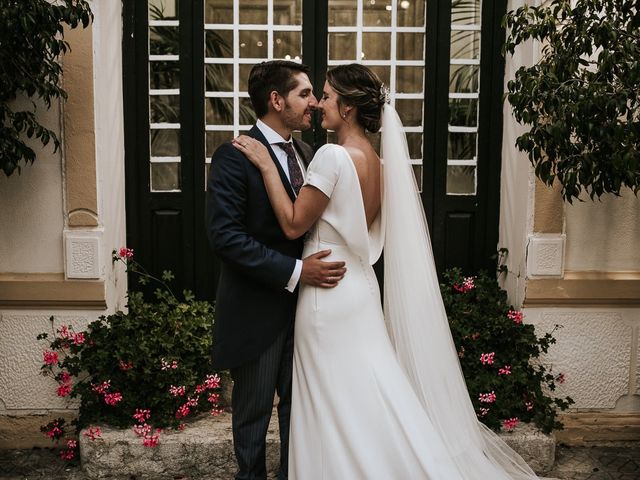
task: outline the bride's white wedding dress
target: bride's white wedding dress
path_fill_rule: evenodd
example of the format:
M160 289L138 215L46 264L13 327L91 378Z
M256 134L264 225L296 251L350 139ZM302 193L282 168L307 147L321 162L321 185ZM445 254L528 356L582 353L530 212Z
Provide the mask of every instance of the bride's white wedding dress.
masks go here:
M297 303L289 461L289 478L295 480L362 480L479 479L536 478L520 457L477 421L464 383L447 324L433 264L426 226L409 164L404 136L396 112L387 105L383 114L384 199L380 215L368 230L358 176L347 151L339 145L326 145L319 150L308 168L306 183L321 189L330 199L327 207L307 237L304 256L325 249L333 250L330 259L345 260L348 270L343 280L333 290L303 286ZM383 315L378 284L372 266L385 246L385 311Z

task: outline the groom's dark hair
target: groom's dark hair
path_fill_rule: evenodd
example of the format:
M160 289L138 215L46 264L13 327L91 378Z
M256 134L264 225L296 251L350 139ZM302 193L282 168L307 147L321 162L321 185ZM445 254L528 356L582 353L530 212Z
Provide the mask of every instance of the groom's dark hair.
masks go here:
M284 60L275 60L273 61L263 62L254 66L249 74L248 85L248 91L253 107L258 118L264 117L268 112L268 103L271 92L275 91L279 94L284 97L297 86L297 81L292 77L299 73L304 73L308 75L310 71L309 67L303 64Z

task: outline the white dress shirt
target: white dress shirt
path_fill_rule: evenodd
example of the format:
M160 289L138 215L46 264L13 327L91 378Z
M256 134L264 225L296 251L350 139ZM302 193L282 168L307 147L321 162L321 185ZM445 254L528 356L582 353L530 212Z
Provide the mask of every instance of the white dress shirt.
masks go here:
M284 142L292 142L292 139L287 140L283 138L275 131L265 123L258 119L255 126L259 129L271 146L274 153L289 181L290 180L288 165L288 160L286 152L277 144ZM295 289L299 281L302 269L302 260L296 258L296 264L288 283L284 288L292 293ZM300 168L304 175L306 169L298 153L294 146L294 151Z

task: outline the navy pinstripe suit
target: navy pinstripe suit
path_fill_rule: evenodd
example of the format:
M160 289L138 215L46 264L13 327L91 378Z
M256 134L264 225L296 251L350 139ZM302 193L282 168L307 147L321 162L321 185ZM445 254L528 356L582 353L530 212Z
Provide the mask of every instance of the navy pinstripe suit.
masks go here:
M269 201L260 171L229 143L225 143L213 154L207 188L207 230L211 246L222 262L221 275L217 293L213 345L213 362L216 369L230 369L234 383L232 404L234 445L239 467L237 480L266 479L265 456L265 435L271 415L274 393L278 393L280 399L278 410L282 450L280 478L286 478L293 347L293 324L297 295L284 290L303 248L303 240L288 240L280 228ZM294 194L284 172L260 130L255 125L248 134L267 146L277 166L286 189L293 200ZM311 159L312 150L306 143L294 141L297 150L305 164Z

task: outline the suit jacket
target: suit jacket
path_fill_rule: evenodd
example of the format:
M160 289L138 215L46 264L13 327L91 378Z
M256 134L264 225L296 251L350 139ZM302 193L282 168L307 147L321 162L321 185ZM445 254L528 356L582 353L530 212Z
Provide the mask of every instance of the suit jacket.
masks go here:
M206 214L206 227L211 247L221 260L222 264L216 299L216 310L213 337L213 364L216 369L232 368L247 363L263 352L294 319L297 295L285 289L295 266L295 261L301 257L304 239L288 240L283 233L271 206L260 171L241 153L228 142L221 146L213 153L207 187ZM295 197L285 173L260 130L255 125L248 134L266 145L279 170L282 181L291 198ZM306 143L294 140L295 148L305 163L309 162L314 152Z

